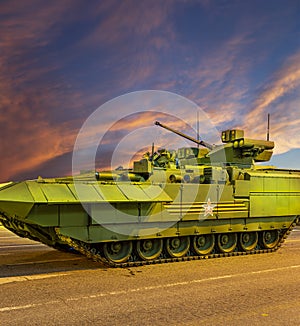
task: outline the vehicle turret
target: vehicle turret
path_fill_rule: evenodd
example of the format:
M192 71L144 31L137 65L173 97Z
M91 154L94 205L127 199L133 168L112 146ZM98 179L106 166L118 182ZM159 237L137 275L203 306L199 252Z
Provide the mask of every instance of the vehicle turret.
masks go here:
M252 166L254 162L264 162L269 161L272 155L272 150L274 147L274 141L250 139L244 137L244 131L237 129L231 129L223 131L221 135L222 145L212 145L204 141L195 139L183 133L161 123L156 120L155 124L197 144L206 147L208 151L199 156L199 149L195 155L196 158L202 157L198 163L206 164L209 163L213 165L230 165L242 167L248 167Z

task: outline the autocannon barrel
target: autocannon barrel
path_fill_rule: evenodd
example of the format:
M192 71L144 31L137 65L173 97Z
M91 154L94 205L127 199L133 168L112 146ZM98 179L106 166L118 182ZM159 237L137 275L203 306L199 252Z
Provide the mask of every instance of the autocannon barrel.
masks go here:
M213 145L210 144L204 141L200 140L198 140L183 133L167 126L163 124L158 121L155 121L155 125L157 125L176 134L193 142L197 144L205 147L211 150L213 149Z

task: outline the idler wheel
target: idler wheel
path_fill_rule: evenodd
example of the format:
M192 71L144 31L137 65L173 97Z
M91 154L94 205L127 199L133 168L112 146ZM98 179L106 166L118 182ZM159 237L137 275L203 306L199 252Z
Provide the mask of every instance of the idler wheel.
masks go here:
M180 237L168 238L166 241L166 250L170 257L177 258L179 258L185 256L188 251L190 247L190 239L187 235L186 237Z
M214 247L215 243L215 239L213 234L206 234L202 235L198 235L193 237L193 248L196 254L199 255L207 255L211 253Z
M108 242L104 244L103 249L104 256L110 261L116 263L121 263L126 262L129 258L132 252L132 242L130 241L120 241L118 242Z
M275 248L279 241L279 234L278 230L270 230L262 232L260 242L261 242L261 246L266 249L271 249Z
M240 236L239 242L240 246L243 251L249 251L254 250L257 245L258 241L258 233L256 232L243 232L245 233L241 233Z
M220 252L225 253L229 253L234 251L237 245L237 234L235 233L226 233L224 234L219 234L217 238L217 245Z
M161 239L144 239L146 240L141 240L137 241L137 245L136 246L137 252L140 258L144 260L153 260L159 257L163 249L163 240Z

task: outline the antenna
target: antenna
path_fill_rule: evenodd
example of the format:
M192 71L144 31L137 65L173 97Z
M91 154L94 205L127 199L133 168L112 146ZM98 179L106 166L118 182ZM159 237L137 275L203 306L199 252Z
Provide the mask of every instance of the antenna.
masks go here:
M270 113L268 113L267 124L267 141L269 141L269 137L270 127Z
M199 111L197 111L197 140L198 142L197 147L199 148L200 135L199 134Z

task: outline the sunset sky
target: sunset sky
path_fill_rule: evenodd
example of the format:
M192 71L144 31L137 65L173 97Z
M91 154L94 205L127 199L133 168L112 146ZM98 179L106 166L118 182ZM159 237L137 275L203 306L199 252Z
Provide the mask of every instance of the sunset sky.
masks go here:
M82 125L94 111L108 101L127 93L144 90L156 90L173 92L195 102L207 115L212 123L219 132L228 128L243 128L247 137L265 139L267 113L271 114L271 138L277 144L271 164L287 168L300 168L300 0L235 0L113 1L56 0L52 1L28 0L0 1L0 154L0 182L30 178L67 175L72 172L72 152L77 135ZM122 120L113 129L123 135L137 128L152 124L158 116L150 113ZM115 147L115 139L106 138L105 143L107 153ZM194 126L195 112L186 112L186 122ZM117 107L110 114L117 123L120 113ZM200 125L200 134L204 136L208 131L205 123ZM152 145L142 141L140 148ZM108 119L108 114L103 114L103 120ZM184 113L174 112L176 116ZM137 135L136 141L141 141Z

